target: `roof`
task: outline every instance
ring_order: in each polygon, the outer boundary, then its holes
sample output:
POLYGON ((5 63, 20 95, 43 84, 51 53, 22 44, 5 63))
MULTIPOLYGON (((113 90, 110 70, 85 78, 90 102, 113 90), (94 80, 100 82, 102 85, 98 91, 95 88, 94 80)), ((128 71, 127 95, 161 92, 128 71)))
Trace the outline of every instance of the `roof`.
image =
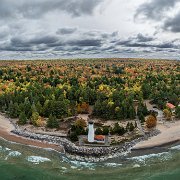
POLYGON ((105 136, 103 135, 96 135, 94 139, 99 140, 104 140, 105 138, 105 136))
POLYGON ((167 103, 166 106, 167 107, 171 109, 174 109, 175 107, 173 104, 169 103, 167 103))

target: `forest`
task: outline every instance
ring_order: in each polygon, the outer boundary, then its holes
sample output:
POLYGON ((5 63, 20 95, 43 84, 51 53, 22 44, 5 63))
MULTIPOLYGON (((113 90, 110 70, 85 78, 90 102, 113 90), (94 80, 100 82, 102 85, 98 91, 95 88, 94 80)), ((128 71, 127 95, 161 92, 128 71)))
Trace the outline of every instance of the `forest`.
POLYGON ((84 113, 89 113, 92 108, 91 115, 105 120, 115 120, 120 121, 124 119, 135 119, 135 110, 133 104, 133 100, 139 100, 138 113, 139 118, 143 121, 148 112, 144 100, 149 100, 157 105, 160 109, 164 109, 166 102, 169 102, 177 106, 176 111, 177 116, 180 116, 178 104, 179 104, 180 80, 180 65, 179 61, 166 60, 136 59, 68 59, 66 60, 49 60, 15 61, 0 61, 0 111, 7 114, 12 118, 19 118, 19 124, 31 123, 35 126, 42 126, 45 124, 50 127, 56 127, 59 120, 79 114, 84 113))

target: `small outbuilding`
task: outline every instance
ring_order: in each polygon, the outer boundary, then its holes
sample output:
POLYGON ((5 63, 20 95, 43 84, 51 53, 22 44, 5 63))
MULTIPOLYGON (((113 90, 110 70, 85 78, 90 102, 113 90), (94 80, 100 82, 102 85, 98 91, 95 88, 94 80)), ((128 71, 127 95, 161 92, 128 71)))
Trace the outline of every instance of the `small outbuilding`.
POLYGON ((105 141, 105 136, 103 135, 96 135, 94 138, 95 143, 96 142, 100 142, 104 143, 105 141))

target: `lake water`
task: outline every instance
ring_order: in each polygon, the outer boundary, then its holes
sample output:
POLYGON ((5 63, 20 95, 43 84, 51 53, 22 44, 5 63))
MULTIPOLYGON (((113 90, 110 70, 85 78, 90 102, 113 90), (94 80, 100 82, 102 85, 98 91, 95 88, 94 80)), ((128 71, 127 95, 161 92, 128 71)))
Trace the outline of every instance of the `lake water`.
POLYGON ((8 142, 0 138, 0 180, 17 180, 42 180, 57 180, 55 179, 62 180, 107 180, 151 180, 180 180, 180 145, 174 145, 171 147, 164 148, 161 152, 157 151, 149 152, 149 154, 142 154, 143 152, 134 153, 127 154, 122 157, 111 159, 106 162, 100 163, 92 163, 73 161, 58 153, 49 149, 41 149, 8 142))

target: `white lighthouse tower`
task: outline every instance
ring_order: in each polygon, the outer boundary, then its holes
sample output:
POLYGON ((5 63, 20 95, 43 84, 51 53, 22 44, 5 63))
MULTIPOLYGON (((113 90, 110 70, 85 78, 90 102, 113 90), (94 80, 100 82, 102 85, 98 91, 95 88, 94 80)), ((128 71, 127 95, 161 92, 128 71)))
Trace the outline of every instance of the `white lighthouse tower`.
POLYGON ((88 142, 94 142, 94 123, 91 121, 89 121, 88 124, 88 142))

